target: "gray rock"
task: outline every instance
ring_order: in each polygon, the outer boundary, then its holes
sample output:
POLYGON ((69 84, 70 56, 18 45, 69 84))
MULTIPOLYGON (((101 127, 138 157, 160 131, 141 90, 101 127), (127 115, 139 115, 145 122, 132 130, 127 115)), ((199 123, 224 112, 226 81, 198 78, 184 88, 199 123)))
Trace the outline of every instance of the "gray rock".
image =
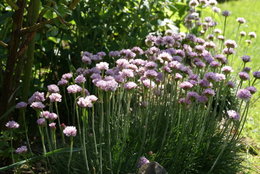
POLYGON ((168 174, 166 170, 164 169, 165 168, 158 163, 156 162, 151 162, 143 165, 142 166, 138 171, 138 174, 168 174))

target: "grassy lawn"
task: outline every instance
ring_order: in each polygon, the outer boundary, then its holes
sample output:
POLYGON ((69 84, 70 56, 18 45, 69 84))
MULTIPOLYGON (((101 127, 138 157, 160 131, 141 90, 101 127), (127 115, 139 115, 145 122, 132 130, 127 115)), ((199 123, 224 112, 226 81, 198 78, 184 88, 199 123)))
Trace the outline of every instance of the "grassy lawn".
MULTIPOLYGON (((248 22, 240 27, 240 31, 250 32, 253 31, 257 33, 257 37, 253 42, 250 49, 248 50, 246 54, 252 56, 252 62, 248 65, 255 71, 260 69, 260 10, 259 12, 260 6, 260 0, 240 0, 236 1, 232 1, 224 3, 219 5, 222 10, 228 10, 232 12, 232 15, 228 19, 227 36, 234 39, 237 32, 238 23, 235 21, 237 17, 244 17, 248 22)), ((247 143, 246 166, 253 168, 254 171, 248 171, 248 173, 252 174, 256 173, 260 173, 260 129, 260 100, 256 100, 260 98, 260 82, 256 86, 259 91, 255 95, 253 99, 251 104, 252 104, 247 123, 244 130, 243 135, 247 143), (258 153, 258 155, 251 155, 254 148, 258 153)), ((240 60, 235 62, 235 65, 238 69, 241 64, 240 60)), ((240 59, 241 53, 234 59, 240 59)))

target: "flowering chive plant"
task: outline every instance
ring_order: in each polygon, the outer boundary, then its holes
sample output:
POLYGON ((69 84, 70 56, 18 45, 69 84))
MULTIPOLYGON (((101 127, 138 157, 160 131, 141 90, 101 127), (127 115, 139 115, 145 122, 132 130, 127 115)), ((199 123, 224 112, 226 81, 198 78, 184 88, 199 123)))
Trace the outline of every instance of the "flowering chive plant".
MULTIPOLYGON (((81 152, 76 154, 84 159, 84 170, 88 173, 125 173, 131 171, 139 158, 149 151, 153 151, 156 159, 171 173, 188 173, 194 170, 201 170, 211 172, 221 171, 221 162, 228 153, 233 153, 234 149, 229 148, 237 146, 239 138, 247 117, 251 97, 257 90, 254 86, 260 77, 260 71, 251 73, 250 69, 244 65, 252 59, 247 55, 242 55, 243 67, 239 73, 234 72, 231 66, 233 61, 238 57, 237 50, 244 45, 239 42, 227 38, 225 30, 230 12, 224 11, 220 14, 220 9, 216 7, 216 0, 204 1, 190 0, 189 5, 189 12, 184 21, 189 33, 179 33, 169 30, 165 31, 165 34, 159 32, 147 35, 145 42, 148 47, 144 50, 138 47, 109 52, 108 54, 101 52, 94 54, 86 51, 82 53, 83 67, 78 68, 76 72, 63 74, 61 79, 55 84, 49 85, 47 96, 42 92, 35 92, 28 101, 28 105, 36 111, 38 125, 41 137, 44 154, 57 148, 66 146, 68 142, 63 136, 70 137, 70 155, 68 165, 68 172, 70 170, 73 147, 73 138, 78 140, 75 146, 81 148, 81 152), (223 30, 219 29, 217 23, 213 17, 200 18, 196 9, 211 8, 213 15, 222 15, 224 22, 223 30), (61 121, 64 116, 59 115, 61 109, 67 109, 68 125, 75 125, 65 127, 61 125, 61 121), (104 61, 109 58, 116 62, 108 63, 104 61), (194 29, 200 32, 191 34, 194 29), (56 141, 64 142, 57 146, 56 141), (210 166, 205 166, 206 162, 210 166), (210 152, 214 149, 214 153, 210 152)), ((244 18, 237 18, 238 26, 237 36, 239 40, 246 35, 239 31, 240 26, 246 22, 244 18)), ((256 37, 255 33, 250 33, 250 40, 256 37)), ((26 107, 26 104, 20 103, 17 108, 26 107)), ((150 162, 145 157, 145 162, 150 162)))

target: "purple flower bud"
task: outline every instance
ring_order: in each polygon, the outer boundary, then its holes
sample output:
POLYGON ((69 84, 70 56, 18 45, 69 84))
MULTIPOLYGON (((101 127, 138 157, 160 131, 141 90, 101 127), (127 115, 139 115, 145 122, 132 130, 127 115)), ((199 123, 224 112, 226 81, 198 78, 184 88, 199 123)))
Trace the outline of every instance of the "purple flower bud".
POLYGON ((224 43, 227 48, 236 48, 237 46, 236 42, 233 40, 226 40, 228 41, 224 41, 226 42, 224 43))
POLYGON ((206 66, 207 65, 203 62, 201 61, 197 61, 194 63, 198 68, 202 68, 206 66))
POLYGON ((45 118, 40 118, 37 120, 37 124, 40 126, 44 126, 46 123, 46 122, 45 118))
POLYGON ((30 103, 34 102, 41 102, 45 101, 44 93, 43 92, 39 92, 37 91, 29 98, 28 103, 32 104, 30 103))
POLYGON ((89 56, 83 55, 81 61, 82 59, 82 62, 87 64, 91 64, 92 62, 91 58, 89 56))
POLYGON ((193 86, 194 85, 189 82, 185 81, 185 82, 180 83, 179 87, 185 90, 191 89, 193 86))
POLYGON ((120 51, 120 54, 126 58, 127 59, 131 59, 135 57, 137 55, 129 49, 124 49, 120 51))
POLYGON ((144 164, 147 164, 151 162, 143 156, 141 158, 140 156, 138 163, 137 164, 137 168, 141 168, 144 164))
POLYGON ((147 70, 144 74, 144 76, 148 78, 152 78, 157 77, 158 74, 157 71, 153 70, 147 70))
POLYGON ((246 63, 251 61, 251 57, 247 55, 242 56, 241 59, 244 60, 242 61, 246 63))
POLYGON ((217 7, 212 7, 212 11, 216 13, 220 13, 221 11, 221 9, 217 7))
POLYGON ((58 86, 63 86, 69 83, 68 82, 67 80, 62 78, 59 82, 58 80, 58 84, 57 82, 58 86))
POLYGON ((191 101, 187 98, 181 98, 177 101, 181 104, 186 105, 190 105, 191 103, 191 101))
POLYGON ((239 72, 239 76, 241 80, 249 80, 250 78, 249 74, 245 72, 239 72))
POLYGON ((191 100, 196 100, 198 96, 199 96, 197 92, 195 92, 191 91, 193 92, 188 92, 187 94, 187 98, 191 100))
POLYGON ((209 96, 214 96, 215 95, 215 91, 213 89, 209 88, 207 90, 206 88, 203 92, 204 95, 209 96))
POLYGON ((78 75, 75 79, 75 83, 79 84, 84 83, 85 83, 86 79, 82 74, 80 75, 78 75))
POLYGON ((222 52, 227 55, 230 55, 235 54, 235 50, 232 48, 224 48, 222 52))
POLYGON ((164 53, 159 54, 158 58, 156 59, 160 61, 160 63, 162 63, 166 61, 167 62, 168 62, 172 60, 172 56, 168 53, 166 52, 162 52, 164 53))
POLYGON ((240 117, 239 113, 235 112, 237 111, 232 110, 228 110, 227 113, 229 117, 230 118, 235 120, 239 120, 240 117))
POLYGON ((212 86, 212 85, 208 80, 204 79, 203 79, 199 81, 199 85, 204 88, 207 88, 212 86))
POLYGON ((139 47, 134 47, 130 50, 133 52, 138 55, 141 55, 145 52, 139 47))
POLYGON ((225 67, 222 67, 221 71, 226 74, 228 74, 232 72, 233 72, 233 71, 232 67, 228 66, 223 66, 225 67))
POLYGON ((252 96, 249 90, 245 89, 240 89, 237 93, 237 97, 240 99, 247 101, 250 100, 251 96, 252 96))
POLYGON ((254 86, 250 86, 245 88, 249 91, 250 91, 251 94, 253 94, 257 92, 257 90, 254 86))
POLYGON ((229 88, 234 88, 235 87, 235 83, 231 81, 229 81, 228 80, 227 85, 229 88))
POLYGON ((216 68, 220 66, 220 63, 215 61, 212 61, 210 64, 211 67, 216 68))
POLYGON ((257 72, 253 72, 253 76, 257 79, 260 79, 260 71, 255 71, 257 72))
POLYGON ((222 12, 222 15, 225 17, 227 17, 231 15, 231 12, 230 12, 226 10, 222 12))
POLYGON ((27 103, 25 102, 20 102, 16 104, 16 108, 18 109, 22 108, 26 108, 27 107, 27 103))
POLYGON ((106 55, 106 53, 102 51, 100 52, 98 52, 97 55, 101 57, 107 56, 106 55))
POLYGON ((246 23, 246 20, 244 18, 240 17, 239 18, 238 17, 236 21, 240 24, 242 24, 246 23))
POLYGON ((119 57, 120 56, 120 52, 118 51, 111 51, 110 53, 109 51, 109 56, 112 57, 119 57))
POLYGON ((20 125, 16 122, 14 121, 8 121, 5 125, 6 127, 11 129, 15 129, 19 128, 20 125))
POLYGON ((14 151, 18 154, 26 153, 28 151, 26 146, 22 146, 20 147, 19 147, 14 151))
POLYGON ((241 71, 249 73, 251 70, 251 68, 249 67, 243 67, 245 68, 241 71))

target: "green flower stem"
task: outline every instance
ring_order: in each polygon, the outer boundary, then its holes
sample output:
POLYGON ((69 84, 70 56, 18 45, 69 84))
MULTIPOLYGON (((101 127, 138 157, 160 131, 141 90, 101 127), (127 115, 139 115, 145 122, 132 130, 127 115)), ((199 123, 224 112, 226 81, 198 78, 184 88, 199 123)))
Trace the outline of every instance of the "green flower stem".
POLYGON ((66 97, 65 87, 62 87, 63 92, 64 96, 63 94, 64 97, 65 105, 67 111, 68 117, 67 115, 68 121, 67 119, 68 123, 70 123, 70 118, 69 120, 70 116, 69 117, 70 114, 69 109, 67 101, 67 95, 66 97))
POLYGON ((102 140, 103 141, 104 121, 104 113, 103 108, 104 110, 103 105, 104 101, 103 98, 102 91, 99 90, 99 94, 101 103, 100 111, 101 109, 101 115, 99 129, 99 138, 100 136, 99 141, 100 145, 99 152, 99 158, 100 156, 99 160, 100 168, 100 173, 103 174, 103 152, 102 145, 103 147, 102 143, 103 144, 102 140))
POLYGON ((88 113, 86 109, 84 108, 82 108, 82 113, 83 111, 82 118, 83 126, 82 131, 83 141, 82 139, 83 145, 83 150, 85 161, 87 172, 88 174, 89 172, 88 158, 87 156, 86 141, 86 133, 88 122, 88 113))
MULTIPOLYGON (((93 134, 94 146, 95 151, 96 159, 98 158, 98 154, 97 143, 95 129, 95 112, 94 107, 93 105, 92 112, 92 119, 91 117, 92 121, 92 130, 93 134)), ((96 162, 98 166, 98 159, 96 162)))
POLYGON ((41 138, 42 145, 43 149, 43 153, 45 156, 46 152, 45 141, 44 135, 42 131, 42 127, 40 126, 38 126, 41 138))
POLYGON ((54 149, 57 149, 56 134, 55 130, 51 130, 51 133, 52 141, 54 145, 54 149))
POLYGON ((28 128, 26 123, 25 114, 25 110, 24 109, 20 109, 22 110, 20 111, 22 115, 24 125, 25 131, 26 141, 28 146, 29 152, 30 150, 31 156, 33 154, 31 148, 29 139, 28 134, 28 128))
MULTIPOLYGON (((45 128, 45 132, 47 137, 47 142, 49 150, 49 151, 53 150, 51 140, 49 135, 48 126, 45 126, 44 130, 45 128)), ((48 124, 47 123, 47 125, 48 125, 48 124)))
POLYGON ((14 156, 13 143, 13 130, 11 130, 11 153, 12 163, 15 163, 14 156))
POLYGON ((68 174, 70 174, 70 165, 72 157, 73 151, 73 136, 71 136, 70 139, 70 152, 69 159, 67 167, 68 171, 68 174))
POLYGON ((112 93, 110 94, 111 93, 106 93, 106 97, 107 109, 106 107, 107 111, 107 116, 106 114, 107 121, 106 119, 107 125, 107 134, 108 146, 108 150, 109 166, 111 171, 111 173, 113 168, 112 161, 111 145, 111 137, 110 122, 111 113, 110 112, 110 106, 112 93))
POLYGON ((59 114, 57 102, 55 102, 55 106, 56 112, 58 116, 58 117, 57 121, 58 119, 59 128, 61 135, 63 144, 65 144, 65 140, 64 135, 62 132, 60 120, 60 115, 59 114))
MULTIPOLYGON (((43 155, 44 153, 44 157, 45 155, 47 151, 46 152, 45 142, 44 133, 43 135, 42 127, 40 126, 38 126, 40 135, 41 136, 41 140, 43 149, 43 155)), ((36 114, 38 119, 40 118, 40 110, 36 110, 36 114)))

